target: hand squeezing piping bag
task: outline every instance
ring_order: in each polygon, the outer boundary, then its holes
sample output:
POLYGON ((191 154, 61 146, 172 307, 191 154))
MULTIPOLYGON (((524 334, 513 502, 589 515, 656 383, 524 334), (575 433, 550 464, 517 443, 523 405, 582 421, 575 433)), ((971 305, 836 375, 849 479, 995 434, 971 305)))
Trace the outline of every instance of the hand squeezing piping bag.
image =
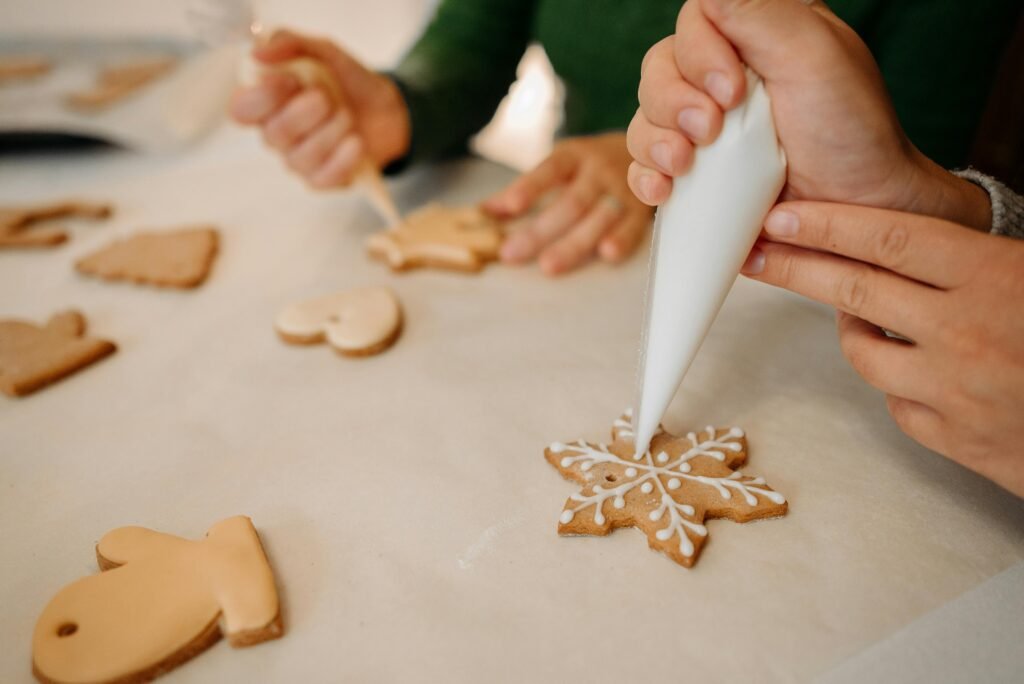
POLYGON ((636 411, 634 415, 635 445, 638 456, 646 452, 651 440, 720 309, 786 180, 786 160, 777 138, 769 97, 761 79, 747 68, 747 96, 742 104, 725 114, 722 132, 714 143, 696 150, 693 166, 687 174, 675 179, 669 199, 657 209, 638 370, 636 411))

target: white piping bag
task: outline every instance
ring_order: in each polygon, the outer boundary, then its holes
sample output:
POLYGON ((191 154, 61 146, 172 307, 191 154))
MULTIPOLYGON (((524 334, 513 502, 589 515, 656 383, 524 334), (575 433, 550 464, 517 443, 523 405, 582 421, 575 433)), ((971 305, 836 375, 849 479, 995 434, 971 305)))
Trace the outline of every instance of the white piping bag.
POLYGON ((714 143, 696 150, 693 166, 687 174, 674 180, 673 191, 656 215, 639 364, 636 409, 634 421, 637 456, 645 453, 666 411, 718 313, 786 180, 786 161, 776 133, 769 97, 760 78, 747 68, 747 96, 741 105, 725 114, 722 132, 714 143))

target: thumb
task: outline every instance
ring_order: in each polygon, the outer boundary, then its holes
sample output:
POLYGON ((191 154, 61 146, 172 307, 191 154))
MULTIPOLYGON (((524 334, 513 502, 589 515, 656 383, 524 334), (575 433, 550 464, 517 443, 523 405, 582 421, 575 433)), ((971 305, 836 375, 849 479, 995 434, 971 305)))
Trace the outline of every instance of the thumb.
POLYGON ((699 0, 703 13, 714 26, 736 49, 742 61, 768 80, 796 76, 792 71, 820 68, 821 62, 836 45, 834 27, 845 25, 819 0, 699 0))

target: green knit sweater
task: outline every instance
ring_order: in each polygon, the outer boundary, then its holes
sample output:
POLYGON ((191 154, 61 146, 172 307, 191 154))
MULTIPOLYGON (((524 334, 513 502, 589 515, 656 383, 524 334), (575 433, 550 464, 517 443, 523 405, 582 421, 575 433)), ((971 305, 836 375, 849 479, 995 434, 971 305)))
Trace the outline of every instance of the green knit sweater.
MULTIPOLYGON (((515 68, 530 42, 541 43, 565 86, 564 134, 579 135, 626 128, 636 109, 640 62, 651 45, 673 32, 681 0, 442 0, 431 23, 393 73, 409 105, 413 126, 413 148, 406 162, 436 158, 464 152, 468 138, 488 122, 515 77, 515 68)), ((1000 58, 1020 9, 1020 0, 829 0, 829 6, 861 35, 879 63, 901 121, 912 141, 927 155, 948 168, 964 164, 1000 58)))

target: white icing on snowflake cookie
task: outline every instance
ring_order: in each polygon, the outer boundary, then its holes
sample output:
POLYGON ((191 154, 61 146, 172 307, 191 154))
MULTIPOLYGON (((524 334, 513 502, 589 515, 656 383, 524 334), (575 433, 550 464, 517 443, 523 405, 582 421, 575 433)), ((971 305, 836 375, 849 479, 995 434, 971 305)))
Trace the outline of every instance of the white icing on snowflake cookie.
POLYGON ((273 326, 284 341, 294 344, 315 344, 326 340, 336 351, 349 356, 364 356, 380 353, 392 345, 399 335, 402 327, 402 311, 398 299, 390 289, 383 287, 369 287, 349 290, 308 300, 288 307, 279 314, 273 326))
POLYGON ((744 432, 736 427, 726 429, 710 427, 678 438, 659 429, 646 453, 637 458, 634 453, 631 413, 627 411, 612 427, 612 445, 592 444, 580 440, 570 444, 554 443, 545 452, 546 459, 568 479, 584 485, 580 493, 569 496, 559 520, 558 533, 562 535, 606 535, 616 527, 636 527, 645 533, 650 547, 664 553, 681 565, 691 567, 696 561, 707 538, 706 519, 727 518, 739 523, 785 515, 788 505, 785 498, 766 484, 763 478, 746 476, 736 469, 747 461, 747 444, 744 432))

